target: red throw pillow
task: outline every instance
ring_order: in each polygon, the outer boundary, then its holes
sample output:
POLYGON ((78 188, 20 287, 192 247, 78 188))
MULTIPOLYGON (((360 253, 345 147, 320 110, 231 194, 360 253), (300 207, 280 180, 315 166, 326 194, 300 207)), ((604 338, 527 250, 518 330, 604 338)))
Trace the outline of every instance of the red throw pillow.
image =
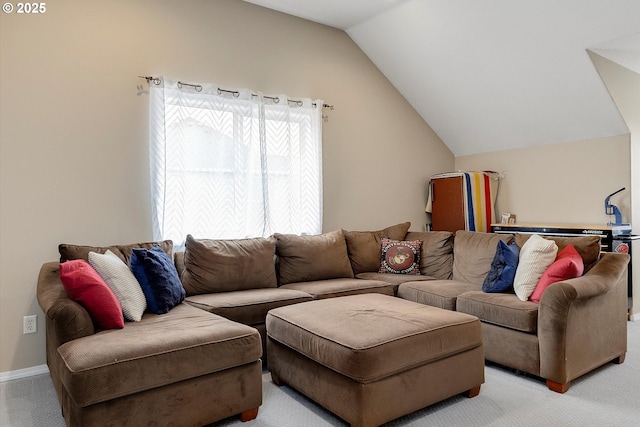
POLYGON ((558 254, 555 261, 547 268, 538 282, 529 300, 538 303, 543 293, 547 287, 556 282, 562 281, 581 276, 584 271, 584 264, 582 258, 573 245, 569 244, 561 251, 558 254))
POLYGON ((60 264, 60 279, 69 298, 81 304, 89 313, 92 319, 97 326, 103 329, 119 329, 124 328, 124 320, 121 306, 114 293, 89 263, 84 260, 72 260, 60 264))

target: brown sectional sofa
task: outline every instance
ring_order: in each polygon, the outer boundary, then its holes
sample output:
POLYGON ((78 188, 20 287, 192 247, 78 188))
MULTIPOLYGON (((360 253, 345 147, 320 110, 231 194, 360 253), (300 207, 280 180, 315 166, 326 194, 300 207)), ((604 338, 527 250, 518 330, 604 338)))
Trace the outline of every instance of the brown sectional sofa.
MULTIPOLYGON (((44 264, 39 275, 37 296, 46 318, 47 360, 67 425, 104 425, 105 418, 119 425, 159 424, 204 425, 239 413, 244 421, 255 417, 262 400, 261 384, 262 354, 266 337, 265 317, 272 308, 318 299, 365 293, 380 293, 477 316, 482 322, 485 359, 547 379, 550 388, 564 393, 573 379, 609 361, 623 361, 626 350, 626 301, 628 255, 599 253, 599 243, 591 237, 573 239, 588 268, 582 277, 552 284, 538 304, 519 300, 514 293, 484 294, 480 288, 492 262, 498 239, 522 243, 527 236, 500 235, 459 231, 455 237, 449 232, 409 232, 409 222, 376 231, 350 231, 338 230, 317 236, 300 236, 277 234, 268 238, 231 240, 187 239, 185 252, 174 253, 174 262, 187 295, 186 301, 162 316, 145 313, 141 322, 125 322, 124 329, 98 330, 86 310, 67 296, 59 278, 59 262, 44 264), (420 275, 378 273, 381 238, 421 241, 420 275)), ((106 247, 60 245, 61 261, 86 257, 90 251, 104 252, 109 248, 126 262, 133 247, 150 247, 153 243, 106 247)), ((171 242, 158 242, 169 255, 172 251, 171 242)))

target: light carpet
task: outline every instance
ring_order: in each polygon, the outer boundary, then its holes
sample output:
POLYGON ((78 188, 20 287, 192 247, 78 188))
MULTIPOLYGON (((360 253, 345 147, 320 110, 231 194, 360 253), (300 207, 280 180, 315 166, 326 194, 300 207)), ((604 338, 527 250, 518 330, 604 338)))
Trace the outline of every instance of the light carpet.
MULTIPOLYGON (((640 322, 628 322, 628 350, 625 362, 620 365, 608 364, 574 381, 568 392, 562 395, 548 390, 543 380, 490 364, 486 366, 485 381, 478 396, 470 399, 459 396, 451 398, 386 424, 385 427, 434 426, 503 426, 507 427, 530 426, 640 426, 640 322)), ((51 380, 48 375, 39 375, 30 378, 8 381, 0 385, 0 426, 25 427, 61 427, 65 425, 51 380)), ((263 403, 255 420, 243 423, 236 418, 231 418, 215 423, 209 427, 241 426, 246 427, 303 427, 346 426, 346 423, 287 386, 277 387, 271 382, 269 373, 265 372, 263 376, 263 403)))

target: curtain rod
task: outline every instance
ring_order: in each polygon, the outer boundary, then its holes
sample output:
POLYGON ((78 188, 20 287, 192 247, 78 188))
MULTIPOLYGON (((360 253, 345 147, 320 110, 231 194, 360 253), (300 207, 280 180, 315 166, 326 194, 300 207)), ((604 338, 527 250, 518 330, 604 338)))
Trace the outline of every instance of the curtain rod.
MULTIPOLYGON (((192 87, 198 92, 202 91, 203 87, 199 84, 186 83, 178 80, 177 84, 178 88, 182 88, 183 86, 187 86, 192 87)), ((146 79, 148 83, 152 82, 156 85, 160 85, 161 79, 157 77, 149 76, 137 76, 140 78, 146 79)), ((234 97, 238 97, 240 93, 239 91, 218 88, 217 91, 219 95, 223 92, 232 94, 234 97)), ((271 100, 278 104, 280 98, 270 96, 263 95, 263 97, 271 100)), ((298 106, 302 106, 302 101, 299 100, 287 99, 288 102, 296 103, 298 106)), ((330 110, 334 110, 334 106, 329 104, 324 103, 322 106, 324 108, 329 108, 330 110)), ((251 96, 258 96, 258 94, 252 93, 251 96)), ((313 106, 316 106, 316 103, 312 103, 313 106)))

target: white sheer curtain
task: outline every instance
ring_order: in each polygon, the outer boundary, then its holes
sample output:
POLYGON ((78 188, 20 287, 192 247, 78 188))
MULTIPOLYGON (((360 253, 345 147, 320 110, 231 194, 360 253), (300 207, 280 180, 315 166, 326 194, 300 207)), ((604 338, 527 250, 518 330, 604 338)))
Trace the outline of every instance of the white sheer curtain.
POLYGON ((241 89, 230 92, 211 84, 186 85, 169 79, 160 78, 150 83, 150 161, 154 239, 172 239, 179 248, 188 233, 201 238, 223 239, 266 236, 275 232, 299 234, 320 234, 322 227, 322 166, 321 162, 322 120, 322 100, 297 99, 293 101, 284 96, 269 98, 241 89))

